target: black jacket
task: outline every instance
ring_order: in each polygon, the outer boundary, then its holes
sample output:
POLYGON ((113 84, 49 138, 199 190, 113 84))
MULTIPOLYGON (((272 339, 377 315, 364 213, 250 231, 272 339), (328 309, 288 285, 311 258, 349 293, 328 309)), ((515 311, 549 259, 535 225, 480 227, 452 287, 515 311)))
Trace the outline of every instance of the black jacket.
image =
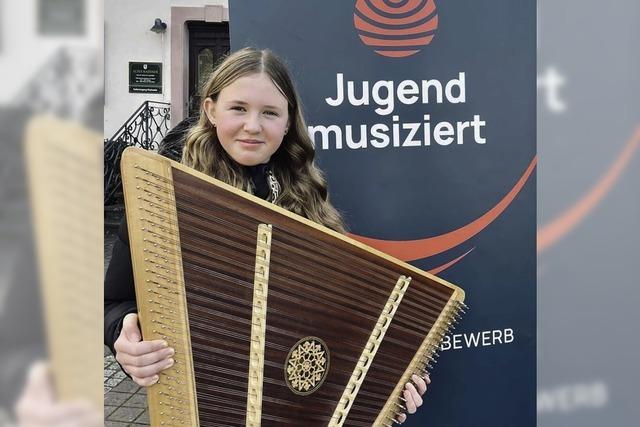
POLYGON ((113 346, 120 333, 123 319, 128 314, 137 312, 132 264, 129 243, 126 215, 120 224, 115 242, 112 251, 112 256, 105 276, 104 289, 104 342, 111 350, 114 355, 116 354, 113 346))

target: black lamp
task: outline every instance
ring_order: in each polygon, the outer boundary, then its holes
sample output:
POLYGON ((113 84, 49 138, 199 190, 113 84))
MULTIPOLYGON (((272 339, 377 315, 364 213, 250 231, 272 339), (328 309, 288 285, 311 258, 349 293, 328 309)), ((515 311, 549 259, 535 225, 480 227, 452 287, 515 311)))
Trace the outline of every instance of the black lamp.
POLYGON ((160 18, 156 18, 153 26, 150 30, 153 32, 158 33, 162 33, 166 32, 167 24, 163 22, 160 18))

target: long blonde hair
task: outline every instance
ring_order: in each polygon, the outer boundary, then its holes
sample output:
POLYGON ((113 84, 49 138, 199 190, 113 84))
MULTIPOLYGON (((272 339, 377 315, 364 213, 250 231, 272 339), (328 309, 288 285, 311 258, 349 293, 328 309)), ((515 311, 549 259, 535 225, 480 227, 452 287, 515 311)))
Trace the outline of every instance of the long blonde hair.
MULTIPOLYGON (((258 73, 265 73, 288 101, 288 111, 291 124, 280 147, 271 157, 270 164, 272 171, 282 187, 282 191, 274 203, 286 209, 339 232, 345 232, 345 226, 340 214, 330 203, 326 183, 321 171, 314 163, 315 151, 302 114, 300 100, 285 64, 269 50, 260 50, 253 48, 244 48, 226 57, 215 69, 201 91, 202 99, 211 98, 215 103, 222 90, 239 78, 258 73)), ((182 162, 186 165, 245 191, 252 192, 250 178, 244 168, 233 160, 222 147, 214 128, 201 106, 198 122, 192 127, 187 135, 182 157, 182 162)))

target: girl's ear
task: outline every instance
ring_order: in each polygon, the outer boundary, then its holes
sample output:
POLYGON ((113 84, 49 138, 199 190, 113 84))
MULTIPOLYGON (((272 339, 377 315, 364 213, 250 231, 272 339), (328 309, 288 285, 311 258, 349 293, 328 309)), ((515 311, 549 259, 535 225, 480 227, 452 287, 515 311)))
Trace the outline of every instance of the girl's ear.
POLYGON ((204 100, 203 104, 203 108, 210 122, 214 127, 216 126, 215 111, 216 103, 209 97, 208 97, 204 100))

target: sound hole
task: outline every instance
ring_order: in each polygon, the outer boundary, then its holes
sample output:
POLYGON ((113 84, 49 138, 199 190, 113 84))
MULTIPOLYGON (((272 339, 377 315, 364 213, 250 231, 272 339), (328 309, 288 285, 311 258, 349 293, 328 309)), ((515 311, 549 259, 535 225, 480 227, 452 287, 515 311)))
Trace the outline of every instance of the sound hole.
POLYGON ((326 344, 320 339, 316 337, 305 337, 296 343, 291 349, 287 357, 285 365, 285 376, 286 382, 290 390, 296 394, 303 395, 308 395, 316 391, 322 384, 325 379, 329 369, 329 353, 326 344))

